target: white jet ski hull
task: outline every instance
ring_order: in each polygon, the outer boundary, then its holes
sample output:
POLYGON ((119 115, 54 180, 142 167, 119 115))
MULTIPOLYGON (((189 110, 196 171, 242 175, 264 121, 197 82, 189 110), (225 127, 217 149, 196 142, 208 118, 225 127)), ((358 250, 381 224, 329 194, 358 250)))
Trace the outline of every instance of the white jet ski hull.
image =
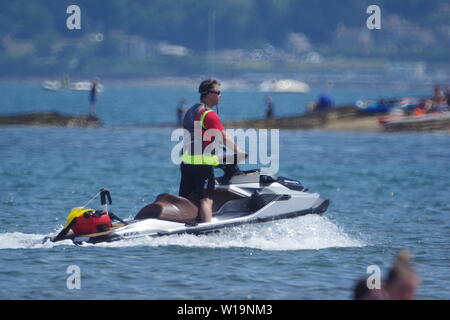
POLYGON ((330 202, 316 194, 312 194, 318 196, 311 200, 311 207, 302 209, 297 211, 292 211, 292 203, 284 202, 282 200, 271 202, 265 207, 256 212, 251 214, 233 218, 223 219, 214 216, 211 222, 203 223, 184 223, 168 221, 156 219, 148 219, 137 221, 132 221, 127 225, 116 229, 105 234, 101 234, 74 236, 72 240, 75 244, 108 242, 145 237, 157 237, 178 234, 191 234, 200 235, 218 231, 222 229, 245 224, 259 223, 282 219, 292 218, 308 214, 320 214, 326 211, 330 202))

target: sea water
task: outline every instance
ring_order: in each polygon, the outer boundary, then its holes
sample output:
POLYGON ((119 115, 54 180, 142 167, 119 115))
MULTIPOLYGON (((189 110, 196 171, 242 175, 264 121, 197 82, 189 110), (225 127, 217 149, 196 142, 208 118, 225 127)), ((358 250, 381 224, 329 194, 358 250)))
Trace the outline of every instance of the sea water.
MULTIPOLYGON (((113 198, 112 211, 123 218, 130 218, 162 192, 177 193, 180 174, 177 166, 170 161, 170 152, 175 143, 170 141, 171 129, 146 128, 141 125, 175 122, 175 107, 179 98, 186 97, 191 104, 197 102, 195 90, 158 88, 139 86, 109 86, 99 97, 97 109, 105 127, 92 129, 9 126, 0 129, 0 299, 350 299, 356 281, 367 274, 367 266, 378 265, 384 279, 400 247, 411 251, 413 264, 421 280, 418 299, 449 299, 449 224, 450 135, 435 133, 381 133, 306 131, 280 130, 280 176, 298 179, 310 190, 332 200, 327 213, 226 229, 206 236, 176 235, 153 239, 144 238, 104 244, 75 246, 69 241, 42 244, 43 237, 57 234, 63 226, 71 208, 83 205, 103 187, 110 189, 113 198), (69 289, 69 266, 78 266, 80 273, 80 289, 69 289)), ((70 114, 88 111, 87 93, 43 91, 37 84, 1 84, 1 114, 35 111, 57 111, 70 114)), ((219 113, 224 121, 262 117, 264 113, 263 92, 224 91, 219 113)), ((333 91, 338 103, 352 103, 355 99, 427 94, 426 88, 419 92, 410 88, 399 90, 387 87, 380 91, 363 88, 355 89, 348 87, 333 91)), ((317 91, 306 95, 274 95, 277 116, 304 112, 307 102, 317 98, 317 91)), ((100 208, 99 199, 94 199, 90 206, 100 208)))

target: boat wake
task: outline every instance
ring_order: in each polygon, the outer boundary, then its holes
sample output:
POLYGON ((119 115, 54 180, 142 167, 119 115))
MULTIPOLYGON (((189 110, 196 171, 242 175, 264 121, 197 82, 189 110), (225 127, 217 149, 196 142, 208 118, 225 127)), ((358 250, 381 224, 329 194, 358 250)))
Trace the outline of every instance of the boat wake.
MULTIPOLYGON (((206 235, 198 236, 188 234, 167 236, 156 238, 145 237, 108 243, 99 243, 94 247, 134 247, 143 246, 152 247, 177 246, 203 248, 247 248, 278 251, 289 250, 315 250, 336 247, 361 247, 369 245, 362 240, 349 235, 340 227, 325 217, 317 215, 307 215, 291 219, 274 221, 259 224, 245 225, 224 229, 219 232, 206 235)), ((51 248, 57 246, 75 245, 69 240, 53 243, 49 241, 42 243, 43 238, 50 235, 28 234, 16 232, 0 234, 0 249, 20 249, 51 248)), ((90 243, 85 246, 95 246, 90 243)))
POLYGON ((72 241, 69 240, 63 241, 60 243, 52 243, 51 241, 47 241, 43 244, 43 238, 50 235, 34 234, 29 234, 18 232, 11 233, 0 233, 0 249, 26 249, 47 248, 51 248, 56 246, 65 245, 73 245, 72 241))

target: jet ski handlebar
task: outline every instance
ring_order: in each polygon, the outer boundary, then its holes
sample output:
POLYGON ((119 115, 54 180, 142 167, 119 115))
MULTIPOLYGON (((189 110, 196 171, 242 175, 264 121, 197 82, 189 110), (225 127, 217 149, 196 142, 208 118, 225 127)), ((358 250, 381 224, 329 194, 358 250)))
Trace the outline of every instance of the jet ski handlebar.
POLYGON ((222 170, 223 170, 225 175, 229 175, 231 177, 235 175, 238 175, 243 173, 237 164, 220 164, 216 167, 222 170))

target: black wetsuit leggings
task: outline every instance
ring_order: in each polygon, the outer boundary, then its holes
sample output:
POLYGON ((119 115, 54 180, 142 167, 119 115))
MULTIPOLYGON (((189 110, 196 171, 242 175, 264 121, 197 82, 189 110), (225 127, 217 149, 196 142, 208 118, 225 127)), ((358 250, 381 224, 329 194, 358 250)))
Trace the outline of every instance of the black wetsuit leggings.
POLYGON ((214 167, 209 165, 196 165, 186 164, 182 162, 180 166, 181 172, 181 178, 179 191, 179 195, 186 198, 192 198, 200 200, 206 198, 212 199, 214 192, 215 177, 214 176, 214 167))

